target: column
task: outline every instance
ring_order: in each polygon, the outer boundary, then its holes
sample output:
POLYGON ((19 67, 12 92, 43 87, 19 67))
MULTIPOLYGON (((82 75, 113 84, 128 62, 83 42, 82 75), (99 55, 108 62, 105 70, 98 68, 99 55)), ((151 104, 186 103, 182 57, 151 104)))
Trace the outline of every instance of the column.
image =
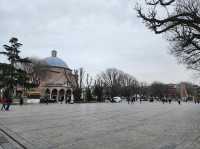
POLYGON ((57 93, 56 100, 58 104, 59 101, 59 90, 57 88, 57 93))
POLYGON ((71 99, 70 103, 74 103, 74 99, 73 90, 71 90, 71 99))
POLYGON ((64 103, 66 100, 66 90, 64 90, 64 103))
POLYGON ((50 95, 49 100, 53 99, 52 98, 52 89, 49 89, 50 91, 49 97, 50 95))

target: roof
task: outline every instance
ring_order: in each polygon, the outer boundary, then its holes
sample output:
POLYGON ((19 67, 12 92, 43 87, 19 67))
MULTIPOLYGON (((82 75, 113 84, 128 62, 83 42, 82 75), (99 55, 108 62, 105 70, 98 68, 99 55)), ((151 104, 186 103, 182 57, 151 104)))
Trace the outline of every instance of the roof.
POLYGON ((61 59, 56 57, 48 57, 43 60, 50 66, 56 67, 69 68, 67 64, 61 59))
POLYGON ((61 59, 57 57, 57 51, 53 50, 52 52, 52 56, 50 57, 45 58, 44 60, 47 64, 48 65, 54 67, 58 67, 65 68, 69 69, 68 65, 61 59))

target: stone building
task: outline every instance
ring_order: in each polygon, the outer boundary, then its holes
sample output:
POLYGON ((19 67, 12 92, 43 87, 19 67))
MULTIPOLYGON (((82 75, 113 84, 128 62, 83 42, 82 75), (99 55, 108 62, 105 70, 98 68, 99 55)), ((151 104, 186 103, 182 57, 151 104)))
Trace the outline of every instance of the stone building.
POLYGON ((167 84, 167 91, 166 96, 169 97, 176 97, 177 95, 177 84, 167 84))
POLYGON ((180 86, 180 96, 182 100, 186 101, 189 96, 186 88, 186 84, 185 83, 181 83, 180 86))
POLYGON ((46 58, 43 60, 47 65, 44 70, 45 74, 45 77, 41 78, 40 79, 40 83, 39 87, 34 91, 39 92, 41 97, 46 97, 51 101, 59 102, 60 101, 73 102, 74 99, 73 94, 73 89, 76 87, 77 83, 78 75, 74 73, 73 72, 63 60, 58 57, 57 56, 57 51, 53 50, 51 56, 46 58))

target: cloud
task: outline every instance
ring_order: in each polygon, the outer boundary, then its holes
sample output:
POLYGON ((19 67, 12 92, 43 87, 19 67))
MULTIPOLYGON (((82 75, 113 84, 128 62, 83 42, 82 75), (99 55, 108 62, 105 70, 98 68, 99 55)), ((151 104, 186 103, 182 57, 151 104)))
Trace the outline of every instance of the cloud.
MULTIPOLYGON (((26 0, 18 0, 14 1, 8 0, 1 0, 0 3, 0 45, 6 44, 10 37, 14 36, 18 37, 23 44, 22 52, 24 56, 31 56, 46 57, 50 55, 50 51, 54 49, 58 50, 58 55, 67 62, 72 69, 75 68, 83 67, 90 73, 94 75, 104 70, 109 67, 116 67, 132 74, 140 80, 151 82, 155 80, 158 80, 166 82, 177 82, 183 80, 190 80, 191 73, 185 70, 182 66, 178 65, 175 59, 167 53, 167 43, 161 36, 157 36, 147 30, 141 20, 136 17, 136 13, 133 9, 134 1, 126 0, 61 0, 57 1, 41 0, 28 1, 26 0)), ((4 61, 2 55, 0 58, 4 61)))

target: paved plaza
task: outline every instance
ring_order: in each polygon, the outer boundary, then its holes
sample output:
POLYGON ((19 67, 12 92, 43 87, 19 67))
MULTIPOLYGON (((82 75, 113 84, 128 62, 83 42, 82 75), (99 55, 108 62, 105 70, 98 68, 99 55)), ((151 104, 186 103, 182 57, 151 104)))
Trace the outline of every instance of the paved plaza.
POLYGON ((168 104, 156 103, 146 103, 148 102, 140 104, 138 103, 130 105, 126 103, 79 104, 60 104, 38 105, 15 106, 11 107, 11 112, 0 112, 0 149, 17 149, 21 148, 36 149, 200 149, 200 105, 196 105, 192 103, 182 103, 182 105, 178 105, 177 103, 168 104))

